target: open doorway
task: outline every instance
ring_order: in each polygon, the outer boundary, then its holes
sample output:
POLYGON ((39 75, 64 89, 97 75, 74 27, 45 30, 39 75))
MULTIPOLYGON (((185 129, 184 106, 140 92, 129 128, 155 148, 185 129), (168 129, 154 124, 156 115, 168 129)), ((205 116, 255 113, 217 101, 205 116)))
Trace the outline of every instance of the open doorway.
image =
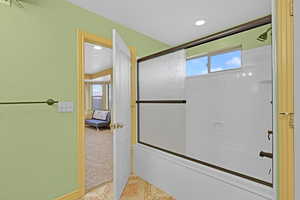
POLYGON ((84 44, 85 55, 84 53, 85 60, 84 71, 84 103, 85 117, 84 121, 85 127, 85 150, 86 154, 85 159, 85 191, 88 192, 104 184, 113 180, 113 139, 112 130, 110 129, 111 117, 111 92, 112 60, 112 49, 86 42, 84 44))
POLYGON ((136 144, 136 107, 135 103, 136 97, 136 51, 134 47, 128 47, 115 30, 113 30, 113 39, 109 40, 89 33, 78 31, 78 83, 78 98, 77 107, 78 113, 77 118, 78 140, 78 173, 80 188, 80 196, 85 198, 91 194, 90 190, 94 191, 104 185, 111 185, 111 193, 114 199, 119 199, 131 173, 132 173, 133 153, 131 145, 136 144), (103 173, 93 174, 91 179, 89 179, 89 171, 96 171, 96 163, 88 164, 89 160, 95 159, 99 161, 98 153, 92 149, 101 149, 103 155, 109 155, 109 153, 104 154, 102 147, 92 138, 89 142, 89 137, 86 130, 92 131, 92 135, 103 135, 108 134, 109 141, 106 149, 112 153, 111 159, 107 158, 100 160, 105 164, 109 163, 109 172, 103 177, 103 173), (91 65, 90 71, 86 70, 87 65, 91 65), (94 165, 94 170, 89 169, 90 165, 94 165), (100 123, 92 120, 101 120, 104 121, 100 123), (88 145, 95 146, 89 148, 88 145), (91 93, 86 96, 85 93, 91 93))

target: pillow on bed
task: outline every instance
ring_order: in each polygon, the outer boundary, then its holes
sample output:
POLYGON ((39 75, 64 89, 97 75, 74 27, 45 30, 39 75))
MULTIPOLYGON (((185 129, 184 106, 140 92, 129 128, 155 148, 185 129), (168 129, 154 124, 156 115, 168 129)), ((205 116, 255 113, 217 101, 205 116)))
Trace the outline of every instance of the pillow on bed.
POLYGON ((105 111, 95 110, 93 114, 93 119, 104 120, 108 119, 107 118, 107 114, 108 116, 109 111, 105 111))

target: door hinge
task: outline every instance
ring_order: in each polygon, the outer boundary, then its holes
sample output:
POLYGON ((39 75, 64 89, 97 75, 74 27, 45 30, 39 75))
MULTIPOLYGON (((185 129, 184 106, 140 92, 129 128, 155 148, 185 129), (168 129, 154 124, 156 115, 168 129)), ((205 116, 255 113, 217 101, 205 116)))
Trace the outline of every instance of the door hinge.
POLYGON ((294 113, 290 113, 289 118, 289 126, 290 128, 294 128, 295 126, 294 113))
POLYGON ((288 120, 289 128, 294 128, 295 126, 294 113, 286 112, 281 112, 280 115, 282 115, 287 116, 289 121, 288 120))
POLYGON ((289 5, 290 9, 290 16, 294 16, 294 0, 290 0, 290 7, 289 5))

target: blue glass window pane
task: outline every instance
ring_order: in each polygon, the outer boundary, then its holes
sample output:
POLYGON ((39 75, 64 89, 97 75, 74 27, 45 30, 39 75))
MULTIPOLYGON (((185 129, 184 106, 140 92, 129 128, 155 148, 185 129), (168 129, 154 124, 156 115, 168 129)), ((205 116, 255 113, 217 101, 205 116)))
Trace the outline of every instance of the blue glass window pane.
POLYGON ((191 76, 198 75, 207 74, 208 72, 208 57, 206 56, 202 57, 201 57, 190 59, 188 59, 186 65, 186 72, 187 76, 191 76))
POLYGON ((227 52, 229 53, 220 54, 213 56, 211 56, 211 72, 221 71, 231 69, 236 69, 241 67, 241 50, 235 50, 237 51, 227 52))

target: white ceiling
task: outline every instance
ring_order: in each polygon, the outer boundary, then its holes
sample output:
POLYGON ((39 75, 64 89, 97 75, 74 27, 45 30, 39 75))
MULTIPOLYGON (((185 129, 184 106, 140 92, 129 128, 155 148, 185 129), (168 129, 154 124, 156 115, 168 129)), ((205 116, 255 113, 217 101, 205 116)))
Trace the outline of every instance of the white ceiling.
POLYGON ((88 74, 93 74, 104 70, 112 67, 112 49, 103 47, 100 47, 103 49, 94 49, 95 45, 89 43, 85 43, 85 73, 88 74))
POLYGON ((149 0, 67 0, 81 7, 89 10, 114 21, 145 34, 151 37, 171 45, 176 45, 187 42, 224 29, 261 17, 265 16, 271 13, 271 0, 149 0), (204 26, 196 27, 193 23, 198 19, 204 19, 208 22, 204 26))

